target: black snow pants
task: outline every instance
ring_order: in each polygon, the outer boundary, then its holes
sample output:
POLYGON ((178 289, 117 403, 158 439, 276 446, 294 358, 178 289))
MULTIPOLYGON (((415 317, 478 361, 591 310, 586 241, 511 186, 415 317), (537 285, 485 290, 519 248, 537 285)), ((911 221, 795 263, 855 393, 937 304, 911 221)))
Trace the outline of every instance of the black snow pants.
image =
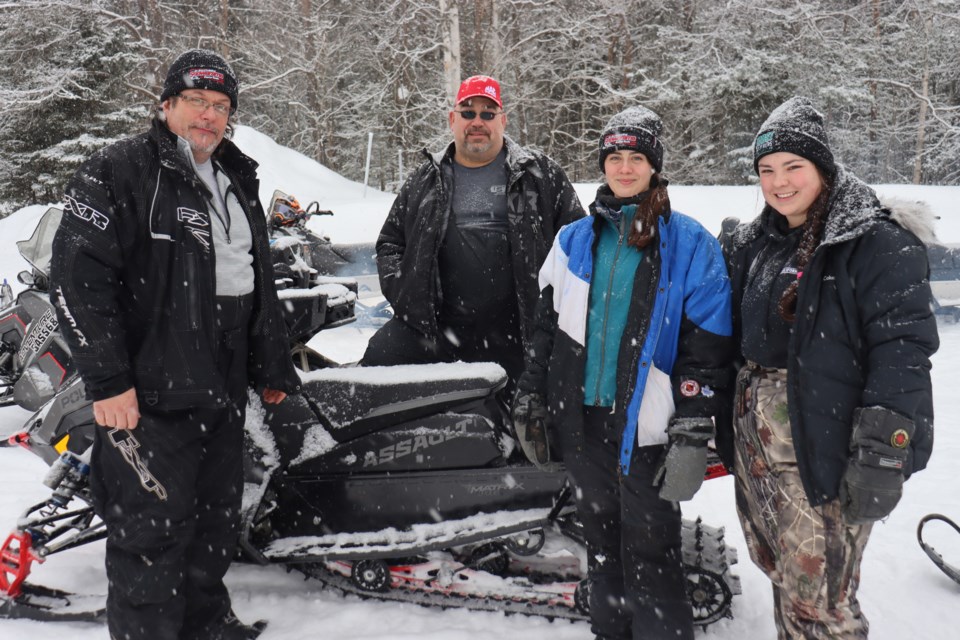
POLYGON ((461 361, 466 362, 495 362, 505 369, 509 382, 503 396, 511 399, 516 380, 524 370, 522 341, 517 330, 498 326, 468 325, 455 326, 448 324, 441 327, 441 338, 436 341, 429 339, 398 318, 392 318, 372 336, 361 362, 362 366, 388 366, 402 364, 418 364, 461 361))
POLYGON ((253 295, 240 298, 220 298, 218 364, 232 402, 225 409, 201 408, 168 412, 151 411, 141 403, 141 420, 133 431, 97 428, 93 448, 91 481, 95 506, 107 526, 106 565, 108 580, 107 619, 112 640, 195 640, 212 637, 221 620, 232 610, 223 578, 235 554, 243 485, 242 454, 247 382, 247 328, 253 295))
POLYGON ((619 471, 619 446, 622 424, 613 422, 609 407, 584 407, 584 445, 580 452, 564 445, 565 462, 576 489, 576 501, 587 545, 589 582, 589 607, 593 632, 599 640, 692 640, 694 636, 692 612, 682 568, 681 533, 681 513, 678 504, 660 499, 652 480, 664 446, 634 447, 629 476, 621 477, 619 471))

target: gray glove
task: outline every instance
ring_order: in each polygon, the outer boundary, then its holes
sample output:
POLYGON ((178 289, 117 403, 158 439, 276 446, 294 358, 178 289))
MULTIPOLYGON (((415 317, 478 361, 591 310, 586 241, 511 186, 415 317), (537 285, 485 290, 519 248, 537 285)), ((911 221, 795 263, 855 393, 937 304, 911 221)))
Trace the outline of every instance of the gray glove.
POLYGON ((911 420, 892 411, 880 407, 858 408, 854 413, 853 430, 850 446, 851 456, 840 487, 840 498, 844 519, 850 525, 867 524, 888 516, 900 500, 904 480, 903 466, 907 459, 910 441, 915 431, 915 425, 911 420))
POLYGON ((550 453, 549 440, 546 425, 547 412, 544 398, 540 394, 518 391, 512 407, 512 418, 517 439, 526 457, 539 468, 545 470, 553 470, 558 466, 550 461, 550 453))
POLYGON ((712 420, 707 417, 674 417, 670 421, 667 431, 669 440, 665 453, 654 476, 653 485, 660 486, 659 495, 661 499, 671 501, 683 501, 691 499, 700 487, 703 481, 707 465, 708 441, 714 437, 715 428, 712 420))

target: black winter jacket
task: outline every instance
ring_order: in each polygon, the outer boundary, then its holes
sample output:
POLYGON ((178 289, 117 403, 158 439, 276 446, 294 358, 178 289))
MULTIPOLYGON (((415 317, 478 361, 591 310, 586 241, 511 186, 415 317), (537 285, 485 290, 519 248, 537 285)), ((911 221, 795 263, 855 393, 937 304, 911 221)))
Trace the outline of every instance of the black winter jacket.
MULTIPOLYGON (((831 199, 822 240, 800 278, 796 315, 788 349, 788 409, 800 475, 810 504, 819 505, 838 497, 841 480, 848 463, 854 409, 880 406, 913 420, 916 426, 904 475, 925 468, 933 446, 933 416, 930 357, 940 345, 931 304, 928 263, 924 244, 889 211, 881 206, 873 190, 840 167, 831 199)), ((741 343, 741 317, 748 313, 767 313, 742 308, 743 289, 752 263, 764 246, 771 212, 768 206, 758 218, 735 228, 728 262, 733 290, 734 337, 739 350, 741 343)), ((733 451, 729 442, 718 443, 721 453, 733 451)), ((717 435, 719 439, 733 438, 731 431, 717 435)), ((724 461, 731 467, 729 455, 724 461)))
MULTIPOLYGON (((135 386, 141 405, 159 410, 225 406, 228 399, 216 366, 215 299, 215 260, 207 201, 209 191, 177 147, 177 137, 158 119, 149 132, 112 144, 88 159, 66 186, 64 216, 54 241, 51 273, 53 300, 57 308, 61 327, 87 391, 96 400, 108 398, 135 386)), ((249 330, 249 379, 258 388, 268 387, 292 393, 299 389, 299 381, 289 356, 289 346, 275 288, 264 213, 258 198, 257 164, 227 139, 222 142, 212 158, 229 177, 252 230, 255 280, 255 303, 249 330)))
MULTIPOLYGON (((382 292, 393 307, 395 315, 425 336, 435 339, 439 336, 438 315, 442 305, 442 293, 439 282, 438 258, 450 216, 454 146, 452 142, 443 153, 433 154, 424 151, 427 160, 406 180, 393 204, 376 243, 378 271, 382 292)), ((522 334, 527 345, 531 331, 531 318, 539 293, 537 274, 559 227, 584 216, 584 212, 571 185, 559 165, 541 153, 524 148, 505 137, 506 161, 508 172, 507 197, 509 233, 514 278, 522 334)))

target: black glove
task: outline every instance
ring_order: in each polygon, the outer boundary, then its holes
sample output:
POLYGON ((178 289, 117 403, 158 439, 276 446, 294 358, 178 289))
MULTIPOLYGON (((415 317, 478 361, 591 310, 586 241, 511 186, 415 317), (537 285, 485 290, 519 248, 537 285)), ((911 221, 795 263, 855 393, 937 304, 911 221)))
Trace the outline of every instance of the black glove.
POLYGON ((667 431, 669 442, 654 477, 653 484, 660 487, 659 495, 662 500, 683 501, 691 499, 700 487, 703 481, 707 465, 708 441, 714 437, 714 422, 708 417, 674 417, 670 419, 667 431))
POLYGON ((915 431, 915 425, 911 420, 892 411, 878 407, 858 408, 854 414, 850 451, 851 456, 840 487, 840 498, 844 519, 850 525, 867 524, 888 516, 901 498, 904 479, 903 466, 907 459, 910 441, 915 431))
POLYGON ((517 439, 526 457, 539 468, 545 470, 553 470, 558 465, 551 463, 549 441, 546 426, 547 411, 544 398, 540 394, 518 391, 512 407, 512 418, 517 439))

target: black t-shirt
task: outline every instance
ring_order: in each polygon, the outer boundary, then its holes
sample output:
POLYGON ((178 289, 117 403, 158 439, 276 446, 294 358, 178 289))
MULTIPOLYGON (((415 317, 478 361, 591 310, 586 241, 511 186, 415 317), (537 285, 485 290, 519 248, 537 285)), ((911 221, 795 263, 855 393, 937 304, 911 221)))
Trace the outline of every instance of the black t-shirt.
POLYGON ((454 177, 450 219, 439 257, 439 269, 443 303, 440 314, 441 324, 448 325, 512 328, 516 323, 517 304, 510 255, 509 229, 506 192, 507 181, 506 152, 502 151, 489 165, 471 169, 453 162, 454 177))
POLYGON ((789 230, 784 217, 775 214, 766 230, 767 242, 755 259, 749 270, 741 304, 742 332, 741 346, 744 357, 748 360, 769 368, 786 368, 788 347, 792 326, 779 315, 778 306, 782 295, 789 285, 797 279, 795 255, 802 235, 802 226, 789 230))

